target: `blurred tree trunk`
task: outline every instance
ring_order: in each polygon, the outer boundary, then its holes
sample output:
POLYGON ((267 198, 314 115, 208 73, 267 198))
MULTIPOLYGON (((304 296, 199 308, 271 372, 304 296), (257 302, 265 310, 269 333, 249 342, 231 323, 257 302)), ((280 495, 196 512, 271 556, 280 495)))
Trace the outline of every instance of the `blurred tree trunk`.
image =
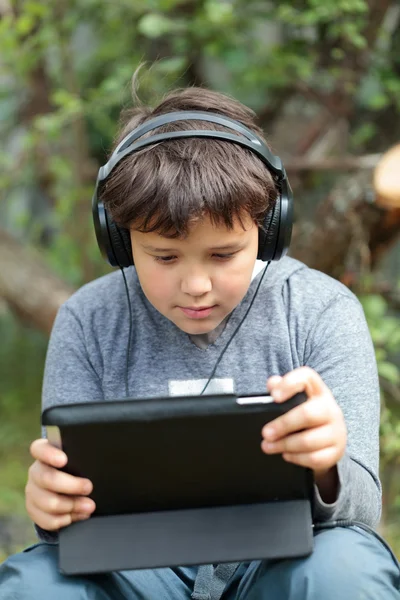
POLYGON ((360 277, 376 267, 381 259, 393 246, 400 236, 400 209, 383 209, 365 197, 366 187, 360 187, 361 175, 351 177, 345 178, 318 207, 315 219, 311 226, 307 223, 299 223, 294 229, 290 254, 310 267, 324 272, 350 286, 356 285, 360 277))
POLYGON ((400 179, 397 174, 400 157, 400 144, 383 154, 376 166, 372 179, 369 171, 361 171, 342 177, 326 199, 319 204, 311 231, 309 223, 299 223, 295 229, 291 249, 291 255, 304 262, 309 266, 339 279, 347 285, 352 286, 357 284, 360 276, 374 268, 400 237, 400 179), (367 196, 373 180, 374 198, 367 196))
POLYGON ((13 312, 22 320, 49 334, 56 314, 60 306, 75 290, 68 285, 53 273, 42 261, 39 254, 23 246, 5 231, 0 228, 0 298, 4 299, 13 312))

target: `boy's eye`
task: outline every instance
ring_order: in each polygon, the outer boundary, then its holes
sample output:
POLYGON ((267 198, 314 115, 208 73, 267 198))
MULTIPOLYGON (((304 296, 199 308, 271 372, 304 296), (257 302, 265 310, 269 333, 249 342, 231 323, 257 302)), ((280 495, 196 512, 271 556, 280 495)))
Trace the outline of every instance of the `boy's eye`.
MULTIPOLYGON (((169 256, 154 256, 154 259, 158 262, 166 264, 171 263, 175 260, 176 260, 177 257, 173 255, 169 256)), ((217 259, 218 260, 228 260, 233 257, 236 253, 228 253, 224 254, 218 253, 216 253, 212 255, 212 257, 217 259)))
POLYGON ((174 256, 155 256, 154 259, 159 262, 166 263, 172 262, 176 257, 174 256))
POLYGON ((234 253, 230 253, 226 254, 214 254, 213 256, 220 260, 226 260, 232 258, 234 255, 234 253))

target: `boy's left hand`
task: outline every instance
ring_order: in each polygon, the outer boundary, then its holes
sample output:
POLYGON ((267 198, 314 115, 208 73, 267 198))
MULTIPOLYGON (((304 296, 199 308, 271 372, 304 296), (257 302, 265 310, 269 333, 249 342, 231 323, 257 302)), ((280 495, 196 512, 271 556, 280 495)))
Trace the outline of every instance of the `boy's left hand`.
POLYGON ((313 469, 317 484, 323 487, 332 474, 333 469, 345 452, 347 437, 347 431, 343 414, 329 389, 318 374, 312 369, 308 367, 300 367, 288 373, 284 377, 276 376, 270 377, 267 382, 268 389, 276 402, 283 402, 300 392, 306 392, 308 400, 267 424, 262 430, 263 439, 261 445, 263 451, 268 454, 282 453, 284 460, 313 469))

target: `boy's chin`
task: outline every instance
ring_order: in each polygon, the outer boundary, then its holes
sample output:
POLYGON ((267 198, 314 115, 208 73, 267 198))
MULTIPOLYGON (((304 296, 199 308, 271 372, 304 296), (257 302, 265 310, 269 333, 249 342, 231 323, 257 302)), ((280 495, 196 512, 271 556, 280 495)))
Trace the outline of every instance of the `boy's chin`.
POLYGON ((175 323, 179 329, 181 329, 185 333, 189 335, 197 335, 206 334, 210 333, 217 328, 221 321, 216 321, 218 322, 212 321, 214 322, 207 322, 179 323, 175 323))

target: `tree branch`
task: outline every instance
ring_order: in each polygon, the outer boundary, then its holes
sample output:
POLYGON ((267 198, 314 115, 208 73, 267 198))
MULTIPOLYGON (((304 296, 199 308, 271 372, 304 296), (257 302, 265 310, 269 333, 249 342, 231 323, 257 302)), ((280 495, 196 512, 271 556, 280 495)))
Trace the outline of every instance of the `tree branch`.
POLYGON ((37 252, 22 245, 5 230, 0 229, 0 297, 4 299, 12 310, 22 319, 48 334, 50 333, 55 316, 60 306, 75 290, 50 271, 37 252))
POLYGON ((400 209, 382 207, 365 196, 370 184, 370 173, 364 170, 342 177, 326 199, 319 204, 313 224, 303 222, 297 223, 294 229, 290 253, 293 257, 297 258, 311 267, 324 272, 340 280, 348 286, 356 285, 360 277, 376 267, 383 254, 391 248, 400 236, 400 209))
POLYGON ((353 156, 349 155, 341 157, 328 157, 317 160, 313 160, 306 157, 294 157, 285 162, 285 167, 288 172, 315 171, 339 171, 343 172, 348 171, 357 171, 363 169, 373 169, 378 163, 382 155, 381 153, 362 156, 353 156))

